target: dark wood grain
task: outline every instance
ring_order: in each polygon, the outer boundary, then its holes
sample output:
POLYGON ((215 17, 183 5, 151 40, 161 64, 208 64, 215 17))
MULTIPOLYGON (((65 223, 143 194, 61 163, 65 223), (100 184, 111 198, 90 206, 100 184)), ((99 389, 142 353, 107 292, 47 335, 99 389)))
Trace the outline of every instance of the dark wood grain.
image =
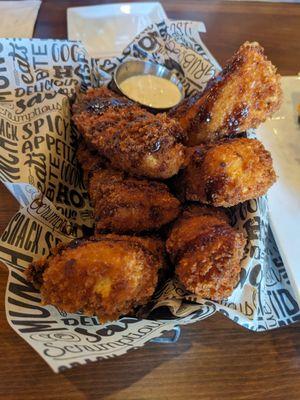
MULTIPOLYGON (((53 374, 37 354, 11 330, 5 318, 4 297, 7 274, 5 267, 0 266, 0 399, 49 399, 164 400, 193 399, 206 400, 279 399, 300 400, 300 324, 265 333, 252 333, 242 328, 220 315, 182 329, 182 335, 178 343, 165 345, 150 344, 139 350, 118 358, 77 368, 58 375, 53 374)), ((173 18, 201 20, 205 22, 208 33, 202 36, 206 44, 222 64, 244 40, 256 40, 263 44, 268 54, 282 74, 296 74, 300 69, 300 31, 299 27, 300 5, 284 4, 169 0, 162 2, 169 16, 173 18)), ((79 1, 43 1, 35 31, 35 37, 66 38, 66 7, 100 3, 100 1, 79 1)), ((1 232, 19 206, 4 187, 0 185, 0 230, 1 232)))
MULTIPOLYGON (((208 32, 202 36, 205 43, 222 65, 244 41, 257 41, 264 46, 267 54, 278 67, 280 73, 284 75, 298 74, 300 67, 300 31, 299 26, 300 22, 300 5, 296 4, 264 3, 254 2, 226 1, 176 0, 161 0, 169 18, 204 21, 208 32)), ((103 3, 111 3, 115 1, 83 0, 43 0, 35 30, 35 37, 48 38, 67 38, 66 8, 87 5, 103 3)))

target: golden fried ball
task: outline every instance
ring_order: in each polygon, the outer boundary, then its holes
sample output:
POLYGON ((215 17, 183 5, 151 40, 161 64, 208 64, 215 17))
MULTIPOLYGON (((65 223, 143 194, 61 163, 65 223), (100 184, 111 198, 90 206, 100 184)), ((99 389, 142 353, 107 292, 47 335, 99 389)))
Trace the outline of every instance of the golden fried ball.
POLYGON ((235 139, 228 139, 211 146, 193 148, 189 164, 184 172, 184 182, 187 200, 198 201, 218 207, 230 207, 242 202, 264 195, 276 180, 276 175, 273 168, 271 155, 264 147, 262 143, 255 139, 243 138, 237 138, 235 139))
POLYGON ((118 319, 122 315, 132 312, 136 306, 146 304, 151 297, 156 287, 160 265, 159 259, 152 254, 147 248, 136 241, 129 241, 124 238, 103 237, 95 240, 76 240, 61 248, 48 258, 32 263, 27 272, 27 277, 30 281, 39 284, 43 303, 56 306, 67 312, 75 312, 81 310, 87 315, 97 315, 101 322, 118 319), (38 275, 41 270, 42 278, 38 275))
POLYGON ((187 145, 193 146, 218 140, 223 137, 236 134, 256 127, 280 108, 282 93, 280 82, 280 75, 276 74, 276 69, 264 54, 264 49, 256 42, 245 42, 227 62, 223 70, 209 81, 203 93, 199 93, 184 100, 181 104, 170 111, 169 115, 176 119, 187 134, 187 145))
POLYGON ((90 181, 88 190, 94 209, 96 224, 96 231, 101 231, 103 230, 118 233, 149 231, 153 229, 157 229, 175 219, 179 213, 180 209, 180 203, 169 191, 168 187, 164 183, 146 180, 127 176, 124 172, 107 169, 101 169, 94 172, 90 181))
POLYGON ((227 217, 223 211, 219 210, 215 211, 201 206, 195 206, 184 211, 182 216, 176 221, 169 236, 166 244, 167 250, 172 260, 176 267, 176 273, 179 279, 187 290, 201 297, 216 300, 220 300, 228 297, 232 292, 234 287, 238 282, 245 241, 244 236, 229 225, 227 217))

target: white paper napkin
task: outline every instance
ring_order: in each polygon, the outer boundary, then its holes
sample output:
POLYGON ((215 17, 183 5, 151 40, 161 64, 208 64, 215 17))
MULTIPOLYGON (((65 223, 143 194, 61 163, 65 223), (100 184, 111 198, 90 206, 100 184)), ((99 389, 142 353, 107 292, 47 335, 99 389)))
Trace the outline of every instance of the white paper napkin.
POLYGON ((0 37, 6 37, 31 38, 33 34, 34 27, 37 16, 41 2, 40 0, 33 0, 31 1, 0 1, 0 13, 1 17, 0 30, 0 37))

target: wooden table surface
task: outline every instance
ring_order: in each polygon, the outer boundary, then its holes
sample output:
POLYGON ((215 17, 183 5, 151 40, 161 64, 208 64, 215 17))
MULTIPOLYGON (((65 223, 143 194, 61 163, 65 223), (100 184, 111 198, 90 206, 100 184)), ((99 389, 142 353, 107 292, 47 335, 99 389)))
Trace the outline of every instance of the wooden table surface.
MULTIPOLYGON (((7 275, 6 268, 2 265, 0 269, 0 399, 58 399, 163 400, 192 399, 215 400, 264 399, 268 400, 279 399, 300 400, 300 323, 267 333, 255 333, 247 331, 219 314, 202 322, 183 328, 180 340, 175 344, 149 344, 144 348, 121 357, 76 368, 56 376, 35 352, 9 328, 5 315, 4 298, 7 275)), ((243 41, 257 39, 265 48, 267 53, 282 74, 297 74, 300 70, 300 5, 294 4, 199 1, 193 0, 169 0, 162 1, 169 18, 203 20, 208 30, 203 39, 211 51, 222 64, 243 41)), ((66 38, 66 7, 101 3, 101 1, 79 0, 43 1, 37 21, 34 36, 44 38, 66 38)), ((17 204, 4 187, 0 185, 0 233, 18 208, 17 204)))

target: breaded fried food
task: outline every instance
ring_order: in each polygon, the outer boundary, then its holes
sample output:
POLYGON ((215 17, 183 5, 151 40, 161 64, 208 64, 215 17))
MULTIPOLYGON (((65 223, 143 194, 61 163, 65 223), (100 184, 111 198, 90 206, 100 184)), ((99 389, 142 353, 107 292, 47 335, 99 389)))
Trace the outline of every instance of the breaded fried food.
POLYGON ((159 278, 162 278, 165 273, 167 272, 168 266, 166 259, 166 253, 165 244, 163 240, 155 236, 139 236, 131 235, 133 236, 125 235, 120 235, 112 233, 110 234, 105 234, 97 233, 93 236, 96 238, 105 238, 120 239, 133 242, 138 243, 147 249, 157 260, 160 266, 159 269, 159 278))
POLYGON ((126 175, 124 172, 110 169, 101 169, 94 172, 90 180, 88 191, 94 210, 96 225, 96 231, 108 231, 118 233, 150 231, 148 230, 157 229, 175 219, 179 213, 180 209, 180 202, 170 193, 168 188, 164 183, 131 177, 126 175))
POLYGON ((36 289, 40 289, 43 283, 43 275, 48 266, 48 264, 47 260, 55 256, 66 247, 66 244, 62 243, 60 243, 56 246, 51 248, 47 257, 42 257, 39 259, 31 263, 25 271, 25 275, 26 275, 28 281, 31 282, 36 289))
POLYGON ((190 160, 180 179, 185 188, 186 199, 212 205, 218 207, 230 207, 247 200, 256 198, 265 194, 276 180, 276 175, 273 168, 271 155, 264 147, 262 143, 256 139, 242 138, 226 139, 213 145, 191 148, 190 160))
POLYGON ((182 166, 185 158, 184 147, 181 143, 183 139, 183 132, 178 123, 164 114, 154 115, 139 106, 128 99, 120 96, 106 88, 91 89, 84 95, 79 96, 73 107, 73 119, 77 127, 88 144, 93 146, 98 152, 110 160, 113 167, 129 172, 135 175, 161 179, 166 179, 176 174, 182 166))
POLYGON ((136 241, 129 241, 123 238, 108 238, 102 237, 94 240, 75 240, 60 248, 55 254, 46 259, 32 263, 27 272, 28 279, 33 283, 38 269, 43 269, 41 284, 41 294, 43 303, 56 306, 67 312, 75 312, 81 310, 87 315, 97 315, 101 322, 114 320, 133 311, 136 306, 146 304, 154 292, 157 282, 157 276, 160 265, 158 259, 144 246, 136 241))
POLYGON ((207 88, 202 92, 185 100, 168 114, 177 119, 187 135, 187 145, 192 146, 218 140, 223 137, 236 134, 251 128, 255 128, 279 108, 282 96, 282 92, 280 84, 280 76, 276 73, 276 69, 264 54, 264 49, 256 42, 251 43, 245 42, 227 63, 223 70, 207 84, 207 88))
POLYGON ((36 289, 40 289, 43 283, 43 274, 47 266, 47 262, 45 257, 41 258, 35 262, 31 263, 25 272, 26 272, 26 276, 28 281, 31 282, 36 289))
POLYGON ((242 234, 237 231, 229 225, 226 214, 220 210, 209 209, 206 207, 194 206, 184 211, 182 215, 175 223, 172 229, 166 244, 167 250, 176 267, 176 274, 187 290, 201 297, 216 300, 221 300, 228 297, 232 293, 233 289, 238 282, 244 248, 246 242, 242 234))
POLYGON ((98 152, 92 149, 88 148, 85 142, 81 141, 78 146, 76 154, 81 167, 83 172, 83 179, 86 186, 88 185, 89 177, 90 173, 101 166, 105 165, 105 160, 100 156, 98 152))

